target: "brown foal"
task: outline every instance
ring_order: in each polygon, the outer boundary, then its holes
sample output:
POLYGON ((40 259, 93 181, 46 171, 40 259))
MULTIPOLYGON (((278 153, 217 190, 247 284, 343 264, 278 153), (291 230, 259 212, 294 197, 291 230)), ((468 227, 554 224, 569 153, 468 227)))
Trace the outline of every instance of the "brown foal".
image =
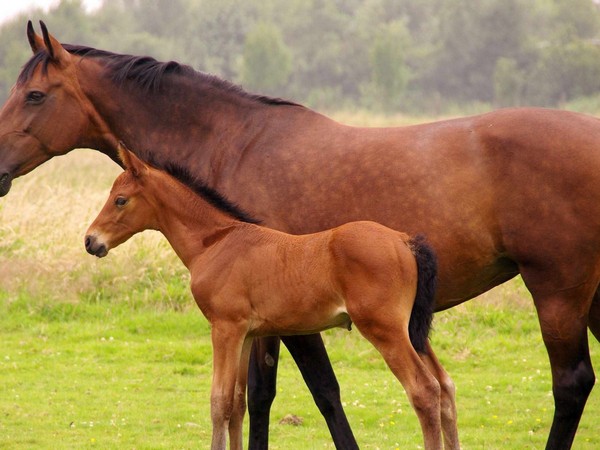
POLYGON ((127 170, 116 179, 106 204, 87 232, 85 243, 87 252, 102 257, 136 233, 148 229, 161 230, 190 272, 192 292, 197 304, 210 323, 213 349, 213 378, 211 394, 212 449, 225 449, 228 431, 231 449, 242 449, 242 423, 246 408, 245 397, 249 355, 253 338, 258 336, 314 333, 333 327, 350 328, 352 323, 379 351, 394 374, 403 385, 421 424, 426 449, 440 449, 444 440, 446 448, 458 448, 454 398, 442 393, 435 368, 440 366, 427 341, 434 305, 434 286, 437 266, 433 252, 422 239, 411 239, 406 235, 373 222, 352 222, 327 231, 306 235, 291 235, 256 225, 240 211, 217 193, 205 187, 193 190, 187 185, 190 181, 181 169, 166 168, 169 173, 150 167, 122 147, 119 154, 127 170))

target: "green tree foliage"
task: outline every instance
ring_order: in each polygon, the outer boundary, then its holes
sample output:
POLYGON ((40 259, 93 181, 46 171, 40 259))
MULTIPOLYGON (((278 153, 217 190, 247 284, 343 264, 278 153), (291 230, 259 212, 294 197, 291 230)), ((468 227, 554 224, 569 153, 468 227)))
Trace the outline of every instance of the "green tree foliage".
POLYGON ((523 86, 522 75, 519 69, 517 62, 511 58, 501 57, 496 62, 496 66, 494 72, 494 98, 496 106, 517 106, 521 103, 523 86))
POLYGON ((410 43, 410 34, 402 22, 396 21, 379 29, 374 40, 370 53, 370 61, 372 76, 367 93, 369 98, 374 102, 375 106, 387 112, 393 111, 401 106, 400 102, 407 86, 410 76, 410 70, 406 63, 406 53, 410 43))
POLYGON ((243 53, 242 80, 249 88, 265 92, 281 88, 288 80, 291 70, 291 52, 284 42, 282 34, 278 28, 272 24, 260 22, 247 34, 243 53))
POLYGON ((315 107, 336 109, 357 105, 388 111, 403 110, 440 112, 444 107, 482 102, 498 106, 536 104, 556 107, 579 96, 600 95, 600 5, 594 0, 368 0, 105 0, 100 8, 86 13, 81 0, 63 0, 46 13, 37 10, 0 26, 0 100, 5 99, 22 65, 30 55, 25 35, 26 18, 43 19, 60 40, 125 53, 151 55, 160 60, 176 60, 244 85, 247 89, 289 98, 315 107))

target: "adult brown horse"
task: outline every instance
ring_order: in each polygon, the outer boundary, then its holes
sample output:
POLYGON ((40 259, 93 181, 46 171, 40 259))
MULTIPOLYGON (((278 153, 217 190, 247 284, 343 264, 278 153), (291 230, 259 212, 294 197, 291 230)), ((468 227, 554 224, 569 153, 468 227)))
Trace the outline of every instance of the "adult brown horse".
MULTIPOLYGON (((62 46, 43 28, 43 39, 28 25, 28 37, 35 55, 26 63, 0 115, 0 195, 9 192, 11 180, 32 170, 46 160, 79 147, 96 149, 117 160, 116 145, 119 139, 159 166, 176 160, 268 226, 296 234, 323 230, 352 220, 369 219, 411 234, 424 233, 438 253, 440 280, 436 299, 438 311, 459 304, 521 273, 532 294, 551 363, 555 411, 547 448, 568 448, 572 443, 584 406, 595 380, 588 348, 587 327, 600 338, 600 297, 597 291, 600 278, 600 120, 575 113, 538 109, 508 109, 474 117, 400 128, 369 129, 344 126, 306 108, 288 102, 250 95, 224 82, 175 63, 160 63, 150 58, 125 56, 77 46, 62 46)), ((285 339, 329 425, 337 447, 352 448, 355 444, 339 402, 339 390, 318 336, 285 339)), ((278 341, 273 339, 256 346, 249 381, 249 411, 252 448, 266 446, 270 402, 274 393, 278 341)))
POLYGON ((348 223, 330 230, 302 235, 290 235, 252 223, 246 214, 221 195, 180 167, 169 164, 164 171, 150 167, 124 148, 118 151, 126 170, 115 181, 105 205, 86 233, 85 248, 91 254, 102 257, 135 234, 148 229, 161 231, 190 272, 192 292, 197 305, 210 323, 213 352, 213 380, 211 390, 212 450, 225 450, 228 433, 231 449, 242 449, 242 427, 245 411, 246 383, 251 345, 254 337, 313 333, 334 327, 351 328, 352 324, 377 348, 394 374, 404 387, 421 425, 426 450, 442 449, 442 428, 447 450, 459 448, 455 414, 450 422, 441 415, 441 390, 437 379, 435 357, 427 341, 433 314, 437 265, 434 253, 424 240, 366 221, 348 223))

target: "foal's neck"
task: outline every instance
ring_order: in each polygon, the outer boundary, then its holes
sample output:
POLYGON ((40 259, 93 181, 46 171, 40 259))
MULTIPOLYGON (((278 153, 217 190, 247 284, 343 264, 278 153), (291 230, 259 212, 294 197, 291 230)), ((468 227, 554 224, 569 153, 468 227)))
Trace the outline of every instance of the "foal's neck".
MULTIPOLYGON (((167 239, 180 259, 189 270, 194 260, 222 238, 235 229, 244 225, 244 223, 219 210, 189 188, 181 183, 169 177, 167 182, 161 179, 157 180, 153 185, 154 202, 159 229, 167 239)), ((162 173, 161 177, 168 177, 162 173)))

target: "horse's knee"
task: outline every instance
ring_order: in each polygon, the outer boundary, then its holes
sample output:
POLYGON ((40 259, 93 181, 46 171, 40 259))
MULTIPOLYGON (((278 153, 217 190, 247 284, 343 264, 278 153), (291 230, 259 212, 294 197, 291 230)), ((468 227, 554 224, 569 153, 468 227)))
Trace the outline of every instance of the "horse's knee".
POLYGON ((340 388, 336 378, 330 378, 326 381, 313 388, 312 392, 315 403, 322 414, 327 417, 328 415, 333 414, 341 403, 340 388))
POLYGON ((243 418, 246 412, 246 395, 245 391, 236 389, 233 411, 232 412, 232 417, 234 417, 243 422, 243 418))
POLYGON ((556 409, 557 418, 581 415, 583 409, 590 393, 595 383, 595 375, 592 367, 590 363, 586 361, 581 361, 574 369, 561 371, 561 375, 557 377, 553 380, 553 391, 556 409))
POLYGON ((455 399, 456 389, 455 383, 447 374, 438 380, 440 384, 441 393, 442 397, 450 398, 455 399))
POLYGON ((456 388, 454 382, 448 375, 439 380, 440 386, 440 397, 441 409, 442 415, 455 416, 456 414, 455 400, 456 394, 456 388))
POLYGON ((214 426, 229 422, 234 410, 233 400, 230 396, 220 395, 216 395, 212 394, 211 397, 211 415, 212 421, 214 426))
POLYGON ((440 402, 442 389, 440 384, 433 376, 430 380, 420 381, 418 388, 411 391, 409 395, 411 403, 421 422, 426 421, 431 423, 431 425, 438 425, 440 418, 440 402))

